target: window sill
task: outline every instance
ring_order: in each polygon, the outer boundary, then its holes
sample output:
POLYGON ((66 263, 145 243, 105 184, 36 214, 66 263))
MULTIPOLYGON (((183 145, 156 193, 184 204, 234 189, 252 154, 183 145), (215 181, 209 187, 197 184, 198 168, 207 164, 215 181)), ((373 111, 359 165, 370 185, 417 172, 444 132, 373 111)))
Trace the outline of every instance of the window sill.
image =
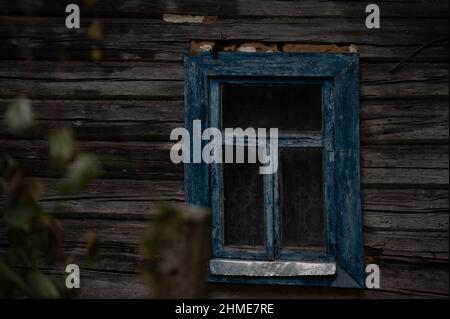
POLYGON ((222 259, 212 259, 209 266, 211 275, 230 276, 268 277, 287 277, 310 276, 332 276, 336 274, 336 263, 332 262, 305 262, 283 261, 254 261, 244 260, 222 259))

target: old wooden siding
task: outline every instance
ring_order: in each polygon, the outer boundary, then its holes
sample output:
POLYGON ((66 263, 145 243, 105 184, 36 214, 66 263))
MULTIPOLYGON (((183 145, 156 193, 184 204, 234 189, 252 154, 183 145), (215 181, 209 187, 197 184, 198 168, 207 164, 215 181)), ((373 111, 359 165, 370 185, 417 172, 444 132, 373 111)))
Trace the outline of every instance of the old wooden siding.
MULTIPOLYGON (((300 287, 269 287, 212 285, 212 297, 437 297, 448 296, 448 215, 449 211, 448 96, 448 42, 438 42, 428 47, 393 74, 388 71, 402 59, 427 42, 448 36, 448 0, 375 1, 381 6, 382 26, 381 30, 367 30, 364 25, 366 4, 362 1, 345 1, 167 0, 163 1, 123 0, 99 1, 92 7, 82 6, 81 30, 65 29, 64 3, 57 0, 2 1, 0 12, 0 111, 2 115, 10 99, 22 93, 32 100, 40 128, 31 135, 18 138, 10 135, 0 125, 0 150, 13 153, 29 176, 42 177, 46 189, 42 205, 63 221, 66 233, 66 245, 78 258, 81 252, 83 234, 90 229, 96 230, 101 241, 101 255, 96 265, 83 268, 82 297, 145 297, 148 291, 135 270, 140 259, 138 245, 142 231, 154 214, 159 204, 168 201, 180 202, 184 200, 182 167, 171 163, 169 157, 170 144, 168 140, 171 129, 184 125, 182 53, 192 40, 265 41, 278 43, 291 42, 322 44, 356 45, 361 55, 362 192, 365 252, 368 263, 377 263, 382 269, 382 289, 378 291, 304 288, 300 287), (81 148, 96 153, 104 162, 104 175, 81 194, 69 197, 59 195, 54 173, 47 168, 48 151, 45 140, 47 128, 74 127, 81 148), (165 22, 162 17, 167 13, 211 16, 202 23, 194 24, 165 22), (98 18, 103 28, 103 37, 99 43, 89 38, 87 30, 93 20, 98 18), (100 46, 103 56, 101 62, 91 62, 91 47, 100 46)), ((0 232, 0 246, 5 247, 4 232, 0 232)), ((54 270, 55 274, 63 275, 63 268, 54 270)))

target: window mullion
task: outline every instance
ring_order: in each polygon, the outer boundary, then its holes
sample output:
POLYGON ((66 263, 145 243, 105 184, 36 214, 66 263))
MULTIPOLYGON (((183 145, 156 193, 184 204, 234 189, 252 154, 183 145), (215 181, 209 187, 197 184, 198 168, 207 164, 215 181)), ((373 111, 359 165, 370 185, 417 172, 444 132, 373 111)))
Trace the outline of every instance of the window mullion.
MULTIPOLYGON (((274 253, 274 259, 280 259, 281 239, 281 218, 280 201, 279 196, 280 192, 279 188, 280 186, 280 182, 279 177, 280 179, 279 169, 271 176, 272 180, 272 184, 273 204, 274 202, 273 209, 273 214, 274 218, 273 223, 273 229, 274 245, 273 249, 274 253)), ((278 155, 278 162, 280 166, 279 154, 278 155)))
POLYGON ((274 210, 275 204, 274 206, 273 178, 273 174, 271 175, 264 175, 264 196, 265 216, 266 244, 267 260, 275 260, 274 249, 274 220, 276 219, 274 215, 274 210))
POLYGON ((324 88, 323 97, 324 102, 323 104, 325 124, 324 128, 324 162, 325 194, 327 242, 327 258, 334 260, 336 255, 336 218, 335 195, 336 186, 335 185, 335 105, 335 98, 333 95, 333 85, 331 81, 324 81, 324 88))

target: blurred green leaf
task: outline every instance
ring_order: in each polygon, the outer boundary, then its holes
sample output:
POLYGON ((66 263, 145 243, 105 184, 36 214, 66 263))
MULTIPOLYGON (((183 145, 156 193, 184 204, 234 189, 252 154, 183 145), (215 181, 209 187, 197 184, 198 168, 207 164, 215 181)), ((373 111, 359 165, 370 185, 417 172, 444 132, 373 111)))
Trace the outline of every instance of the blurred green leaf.
POLYGON ((37 208, 32 204, 25 201, 21 201, 10 205, 4 209, 4 221, 10 226, 27 232, 30 230, 33 219, 38 212, 37 208))
POLYGON ((9 295, 12 293, 15 287, 19 288, 23 293, 28 294, 29 292, 28 288, 26 284, 22 279, 19 274, 11 269, 0 259, 0 294, 6 297, 10 297, 9 295))
POLYGON ((76 147, 75 143, 73 130, 68 128, 63 128, 65 129, 60 129, 53 132, 49 135, 49 146, 50 156, 52 163, 59 167, 62 167, 70 161, 74 155, 76 147))
POLYGON ((63 249, 64 233, 62 225, 55 219, 49 215, 45 213, 41 213, 35 224, 34 231, 39 237, 39 242, 43 256, 48 262, 52 263, 59 260, 63 257, 63 249))
POLYGON ((36 298, 49 299, 54 299, 59 298, 60 294, 54 283, 52 282, 50 278, 42 273, 37 271, 33 271, 28 274, 28 280, 30 287, 32 296, 36 298))
POLYGON ((79 191, 87 184, 91 181, 97 178, 100 174, 101 170, 101 166, 95 155, 84 153, 79 155, 71 165, 68 170, 64 183, 63 188, 63 192, 66 194, 73 194, 79 191))
POLYGON ((91 59, 94 61, 98 61, 102 60, 103 55, 102 50, 97 47, 93 47, 91 51, 91 59))
MULTIPOLYGON (((6 154, 2 155, 0 161, 0 191, 6 195, 5 201, 5 207, 1 212, 4 223, 8 226, 5 235, 7 239, 7 251, 4 255, 4 262, 0 257, 0 298, 5 297, 60 298, 65 288, 54 283, 48 276, 37 270, 41 267, 48 267, 55 262, 66 261, 63 249, 64 234, 61 224, 51 216, 42 211, 39 203, 42 187, 38 180, 25 178, 24 173, 13 159, 6 154), (17 270, 10 265, 21 267, 17 270)), ((54 130, 49 136, 49 150, 52 164, 63 167, 70 163, 67 170, 63 186, 65 192, 71 194, 76 193, 88 183, 99 176, 101 171, 101 166, 95 155, 82 153, 75 157, 76 151, 76 144, 72 129, 54 130)), ((10 105, 5 115, 5 122, 10 131, 20 133, 33 125, 33 112, 30 102, 26 99, 18 99, 10 105)), ((93 263, 98 255, 98 244, 96 234, 91 232, 87 237, 87 263, 93 263)), ((101 36, 101 26, 94 31, 94 36, 101 36)))
POLYGON ((25 196, 37 206, 38 206, 38 202, 39 202, 43 187, 39 180, 32 178, 25 181, 24 180, 26 192, 25 196))
MULTIPOLYGON (((61 224, 50 215, 42 211, 39 201, 42 187, 38 180, 25 178, 24 173, 13 159, 7 154, 2 154, 0 161, 0 192, 5 194, 5 207, 1 212, 1 217, 7 226, 5 234, 7 241, 7 252, 0 259, 0 297, 61 298, 63 291, 67 291, 64 287, 57 285, 46 275, 37 269, 43 267, 48 267, 55 262, 67 261, 63 250, 64 234, 61 224), (17 270, 10 265, 21 267, 17 270)), ((63 186, 65 192, 69 194, 76 193, 88 183, 99 176, 101 171, 101 166, 95 155, 82 153, 75 157, 76 151, 76 144, 72 129, 54 130, 49 136, 49 151, 52 164, 65 168, 69 162, 63 186)), ((33 125, 33 113, 30 102, 26 99, 18 99, 10 105, 5 115, 5 122, 10 131, 20 133, 33 125)), ((87 251, 86 262, 91 263, 95 262, 98 252, 98 241, 95 233, 89 233, 86 238, 87 242, 87 251)), ((95 30, 100 37, 101 28, 95 30)))
POLYGON ((91 231, 86 234, 86 263, 89 265, 93 265, 98 257, 99 251, 98 239, 96 233, 92 231, 91 231))
POLYGON ((95 19, 91 24, 88 30, 88 34, 91 39, 99 41, 100 40, 103 38, 103 29, 101 24, 99 20, 97 19, 95 19))
POLYGON ((19 133, 27 129, 32 126, 34 118, 33 109, 32 111, 31 103, 28 99, 24 98, 20 98, 13 101, 9 106, 6 112, 4 120, 7 127, 13 133, 19 133))
POLYGON ((181 213, 173 206, 162 205, 160 208, 160 214, 156 216, 152 227, 148 227, 143 237, 142 246, 144 254, 151 260, 160 254, 158 253, 166 247, 171 245, 176 238, 176 233, 178 230, 177 224, 178 226, 182 220, 181 213))
POLYGON ((98 0, 84 0, 84 3, 89 6, 93 6, 96 2, 98 0))
POLYGON ((2 180, 5 184, 5 189, 7 189, 9 185, 7 185, 11 178, 18 174, 16 174, 18 170, 18 166, 15 160, 10 157, 11 156, 4 154, 6 155, 3 155, 0 161, 0 177, 2 177, 2 180))

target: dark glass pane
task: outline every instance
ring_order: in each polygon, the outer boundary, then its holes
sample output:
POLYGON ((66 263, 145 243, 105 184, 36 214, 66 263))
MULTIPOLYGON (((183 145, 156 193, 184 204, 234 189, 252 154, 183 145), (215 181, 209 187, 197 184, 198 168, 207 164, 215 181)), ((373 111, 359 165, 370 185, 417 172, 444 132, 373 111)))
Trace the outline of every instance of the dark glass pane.
POLYGON ((263 187, 263 175, 259 174, 259 164, 224 164, 223 174, 224 182, 224 237, 225 245, 238 246, 264 246, 265 238, 265 227, 263 187))
POLYGON ((223 120, 223 128, 234 128, 238 127, 245 128, 251 127, 256 128, 277 128, 281 131, 320 131, 322 128, 322 87, 319 85, 222 85, 222 92, 223 120))
POLYGON ((325 243, 324 224, 323 170, 322 159, 322 149, 318 148, 287 148, 281 150, 280 156, 281 160, 280 191, 282 222, 282 247, 289 247, 314 248, 322 249, 325 243))

